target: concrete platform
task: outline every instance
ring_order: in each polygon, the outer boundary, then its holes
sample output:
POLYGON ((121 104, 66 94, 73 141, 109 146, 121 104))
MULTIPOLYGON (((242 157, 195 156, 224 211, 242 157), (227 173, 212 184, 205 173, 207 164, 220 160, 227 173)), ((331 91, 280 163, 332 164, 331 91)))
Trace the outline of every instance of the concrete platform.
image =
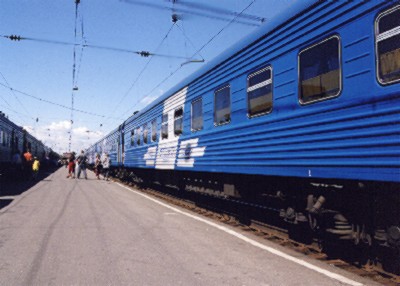
POLYGON ((313 260, 252 235, 167 204, 119 184, 95 179, 93 173, 89 172, 89 179, 67 179, 64 167, 34 185, 27 191, 13 197, 11 203, 0 210, 0 285, 7 285, 379 285, 373 282, 357 277, 331 266, 313 260))

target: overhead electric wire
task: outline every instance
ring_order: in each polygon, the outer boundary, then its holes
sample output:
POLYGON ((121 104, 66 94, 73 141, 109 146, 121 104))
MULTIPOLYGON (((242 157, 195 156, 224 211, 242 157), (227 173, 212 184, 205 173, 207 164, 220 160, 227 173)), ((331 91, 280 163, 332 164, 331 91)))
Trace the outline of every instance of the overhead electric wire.
MULTIPOLYGON (((31 114, 27 111, 25 107, 21 102, 14 92, 11 89, 10 91, 14 96, 17 100, 20 105, 25 111, 27 115, 23 115, 30 118, 34 120, 34 119, 31 114)), ((1 96, 1 99, 10 107, 6 109, 8 109, 12 111, 18 115, 21 116, 22 113, 18 112, 15 111, 6 99, 1 96)), ((0 73, 4 80, 6 84, 6 87, 10 88, 10 85, 4 75, 0 72, 0 73)), ((22 118, 20 116, 21 121, 25 123, 26 125, 26 121, 22 118)))
MULTIPOLYGON (((146 6, 155 9, 164 10, 168 10, 172 12, 173 13, 177 12, 182 13, 194 15, 196 16, 209 18, 217 20, 226 21, 231 21, 230 19, 224 18, 218 15, 214 15, 206 14, 200 12, 196 12, 190 9, 172 8, 152 3, 148 3, 147 1, 133 0, 119 0, 126 3, 135 5, 146 6)), ((240 14, 238 14, 234 19, 236 23, 245 25, 254 26, 260 26, 260 24, 259 23, 240 21, 242 20, 236 20, 240 14)), ((246 19, 250 22, 252 20, 246 19)))
MULTIPOLYGON (((159 83, 149 92, 145 95, 141 97, 139 101, 132 107, 123 113, 121 116, 124 117, 124 115, 130 112, 135 109, 138 103, 142 101, 146 98, 155 90, 162 84, 166 81, 176 73, 182 68, 182 64, 181 66, 177 68, 174 72, 170 74, 159 83)), ((218 36, 228 27, 235 21, 235 20, 237 16, 234 18, 226 25, 220 30, 212 37, 199 49, 193 54, 191 58, 192 58, 198 54, 207 46, 218 36)), ((243 9, 238 15, 239 15, 245 11, 249 8, 254 4, 256 0, 253 0, 250 4, 243 9)))
POLYGON ((16 41, 24 41, 24 40, 37 42, 41 42, 51 44, 65 45, 68 46, 80 45, 80 44, 62 41, 53 40, 37 38, 27 37, 20 36, 14 35, 0 35, 0 37, 1 37, 16 41))
MULTIPOLYGON (((71 151, 72 137, 73 124, 74 100, 74 92, 76 89, 76 82, 75 78, 76 72, 76 45, 74 45, 73 48, 73 61, 72 74, 72 78, 71 107, 70 122, 69 143, 69 152, 71 151)), ((75 15, 74 36, 74 41, 77 42, 77 30, 78 12, 78 8, 80 1, 81 0, 75 0, 75 15)))
MULTIPOLYGON (((6 85, 2 83, 0 83, 0 86, 2 86, 13 91, 26 96, 42 102, 56 106, 57 106, 64 109, 71 110, 72 108, 65 105, 47 100, 30 94, 24 92, 13 88, 6 85)), ((81 113, 98 117, 106 118, 107 116, 79 109, 73 108, 73 111, 81 113)), ((115 119, 121 120, 121 118, 112 118, 115 119)))
MULTIPOLYGON (((81 45, 81 50, 78 63, 76 75, 76 82, 75 84, 76 86, 79 78, 81 68, 82 58, 83 60, 84 48, 85 48, 84 44, 81 45)), ((83 20, 83 16, 81 16, 81 27, 82 43, 87 43, 86 42, 86 40, 84 36, 84 29, 83 20)))
MULTIPOLYGON (((233 19, 225 26, 205 43, 192 57, 192 58, 196 55, 200 53, 200 51, 201 51, 207 46, 218 36, 229 26, 233 23, 234 19, 233 19)), ((255 2, 257 0, 253 0, 250 4, 243 9, 242 12, 239 13, 239 15, 244 11, 251 7, 255 2)))
MULTIPOLYGON (((267 19, 255 15, 247 14, 242 13, 242 14, 232 11, 213 6, 206 5, 206 4, 190 2, 179 0, 180 1, 176 1, 172 0, 174 5, 186 6, 192 8, 209 12, 221 15, 233 16, 237 16, 239 18, 246 19, 252 21, 263 23, 267 19)), ((168 3, 171 0, 167 0, 168 3)))
MULTIPOLYGON (((132 84, 124 95, 121 99, 117 104, 111 113, 112 114, 114 114, 115 111, 123 101, 129 94, 141 76, 147 68, 149 65, 152 59, 151 57, 147 62, 146 64, 139 73, 137 77, 135 79, 132 84)), ((163 38, 160 43, 157 47, 155 51, 159 51, 158 50, 162 45, 169 35, 176 23, 173 23, 169 29, 166 34, 163 38)))
MULTIPOLYGON (((20 105, 29 116, 33 118, 29 111, 26 108, 15 93, 14 92, 12 89, 10 89, 12 94, 13 94, 16 99, 20 105)), ((5 77, 1 71, 0 74, 4 80, 4 81, 9 88, 10 86, 10 85, 5 77)))
MULTIPOLYGON (((23 113, 19 112, 14 109, 10 107, 8 107, 4 105, 0 104, 0 107, 4 108, 18 115, 18 116, 22 116, 30 119, 34 119, 32 117, 23 113)), ((1 94, 0 97, 2 97, 1 94)))
POLYGON ((178 55, 174 55, 160 54, 147 51, 138 51, 121 48, 112 47, 106 46, 87 44, 86 40, 84 40, 84 44, 80 43, 73 43, 60 41, 50 40, 35 38, 31 38, 19 36, 12 35, 10 36, 0 35, 0 37, 2 37, 10 39, 16 37, 20 38, 19 39, 18 41, 23 40, 27 40, 46 43, 64 45, 77 47, 75 46, 82 46, 83 48, 87 48, 107 50, 118 52, 129 53, 138 55, 142 57, 158 57, 171 58, 184 59, 188 59, 187 57, 183 57, 178 55))
MULTIPOLYGON (((183 28, 184 27, 182 27, 177 24, 177 26, 182 32, 182 34, 187 41, 191 44, 194 49, 198 49, 197 48, 190 39, 191 38, 188 38, 183 28)), ((199 56, 204 60, 203 56, 199 53, 199 56)))

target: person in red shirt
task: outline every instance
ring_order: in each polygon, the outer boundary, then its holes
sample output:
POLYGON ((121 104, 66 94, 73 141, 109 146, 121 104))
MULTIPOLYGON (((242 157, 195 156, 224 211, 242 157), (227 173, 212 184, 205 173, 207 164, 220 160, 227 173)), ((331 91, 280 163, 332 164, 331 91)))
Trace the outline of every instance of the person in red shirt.
POLYGON ((68 164, 68 174, 67 178, 75 178, 75 156, 73 152, 70 156, 68 164))
POLYGON ((32 154, 31 154, 29 149, 27 149, 27 151, 23 154, 25 161, 24 167, 24 171, 25 179, 28 180, 31 178, 32 168, 33 158, 32 154))
POLYGON ((31 155, 29 148, 24 154, 24 155, 26 162, 31 162, 33 159, 32 153, 31 155))

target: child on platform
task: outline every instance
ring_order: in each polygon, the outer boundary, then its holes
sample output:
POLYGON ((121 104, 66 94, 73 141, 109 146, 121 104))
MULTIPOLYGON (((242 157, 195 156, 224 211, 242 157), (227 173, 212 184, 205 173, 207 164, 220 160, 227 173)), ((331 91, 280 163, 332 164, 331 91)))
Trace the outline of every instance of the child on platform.
POLYGON ((40 163, 37 157, 34 157, 33 163, 32 166, 32 172, 33 170, 32 176, 33 180, 37 179, 38 173, 39 173, 40 163))

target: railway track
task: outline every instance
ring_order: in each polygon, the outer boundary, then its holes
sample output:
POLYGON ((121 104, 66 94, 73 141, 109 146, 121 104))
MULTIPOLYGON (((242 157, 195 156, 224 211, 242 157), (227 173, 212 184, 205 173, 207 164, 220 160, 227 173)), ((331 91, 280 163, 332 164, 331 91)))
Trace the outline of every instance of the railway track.
POLYGON ((268 212, 275 213, 279 210, 266 207, 261 205, 257 205, 230 198, 214 197, 211 195, 189 192, 185 192, 179 191, 175 186, 163 186, 156 184, 151 187, 138 185, 131 182, 129 183, 116 179, 115 180, 128 186, 134 187, 144 193, 185 209, 240 229, 265 239, 296 251, 314 259, 318 260, 360 276, 390 286, 400 285, 400 276, 384 271, 379 264, 374 264, 370 263, 361 265, 360 263, 356 262, 340 257, 340 254, 334 255, 323 252, 321 246, 321 242, 314 238, 311 242, 305 243, 293 239, 290 235, 290 229, 276 223, 258 220, 256 214, 260 212, 268 212))

